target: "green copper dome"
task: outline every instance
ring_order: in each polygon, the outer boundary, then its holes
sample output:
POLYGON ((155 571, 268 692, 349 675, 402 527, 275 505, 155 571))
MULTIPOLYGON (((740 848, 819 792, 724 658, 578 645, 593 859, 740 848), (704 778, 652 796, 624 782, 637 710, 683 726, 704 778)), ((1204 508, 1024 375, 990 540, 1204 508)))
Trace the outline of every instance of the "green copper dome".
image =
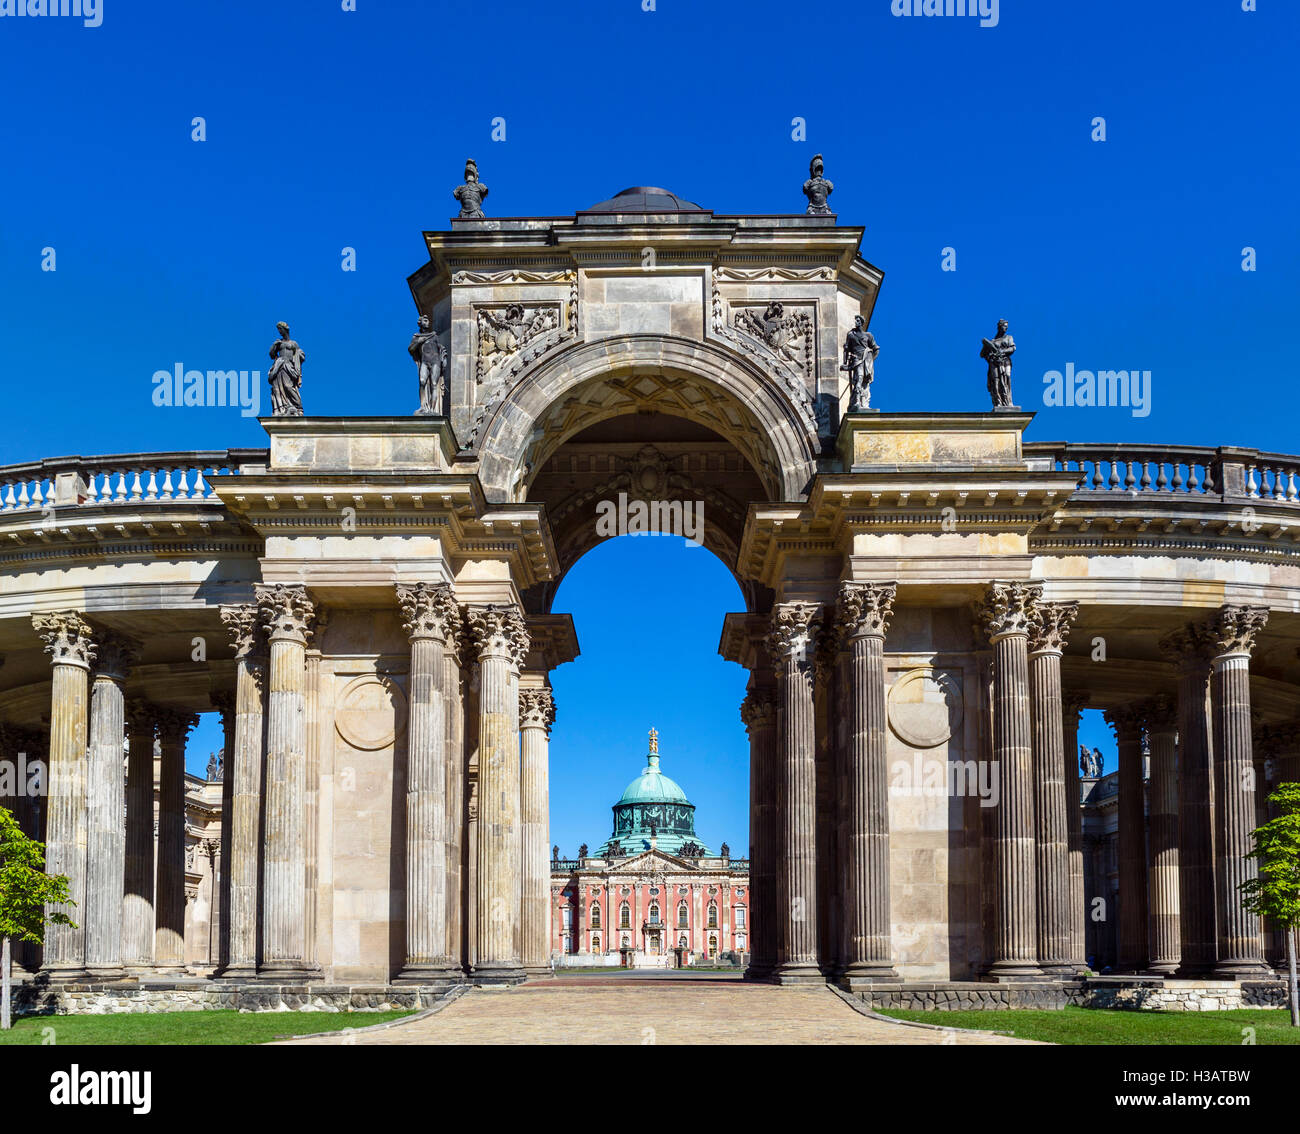
POLYGON ((694 827, 694 806, 679 785, 661 771, 657 732, 652 729, 646 769, 630 783, 614 807, 614 832, 597 852, 600 857, 619 857, 632 855, 650 849, 652 836, 657 848, 671 854, 680 854, 685 846, 692 857, 711 853, 698 840, 694 827))

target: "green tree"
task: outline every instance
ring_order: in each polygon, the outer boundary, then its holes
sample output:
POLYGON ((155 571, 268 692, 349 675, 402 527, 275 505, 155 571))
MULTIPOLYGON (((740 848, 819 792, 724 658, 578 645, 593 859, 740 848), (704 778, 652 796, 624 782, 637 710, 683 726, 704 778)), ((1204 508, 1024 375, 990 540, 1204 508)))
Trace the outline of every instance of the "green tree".
POLYGON ((68 895, 68 878, 62 875, 50 876, 44 872, 45 856, 43 844, 25 835, 10 811, 0 806, 0 954, 0 1030, 11 1027, 11 941, 16 940, 43 944, 46 925, 58 924, 76 927, 67 914, 56 910, 46 912, 47 905, 75 905, 68 895))
POLYGON ((1267 798, 1276 815, 1251 833, 1255 845, 1249 855, 1259 863, 1259 877, 1242 881, 1241 888, 1244 906, 1255 914, 1269 918, 1285 932, 1288 947, 1289 1003, 1292 1026, 1300 1026, 1300 998, 1297 987, 1296 931, 1300 923, 1300 783, 1283 783, 1267 798))

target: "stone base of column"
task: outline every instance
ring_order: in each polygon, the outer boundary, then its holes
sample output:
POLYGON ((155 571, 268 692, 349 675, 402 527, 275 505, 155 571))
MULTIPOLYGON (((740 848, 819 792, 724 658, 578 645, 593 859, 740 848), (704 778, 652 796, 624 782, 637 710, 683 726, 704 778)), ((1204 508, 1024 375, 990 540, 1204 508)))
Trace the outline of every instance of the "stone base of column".
POLYGON ((1179 972, 1180 966, 1178 962, 1174 961, 1154 961, 1148 967, 1146 972, 1150 975, 1166 978, 1174 977, 1179 972))
POLYGON ((243 982, 255 980, 257 976, 257 968, 255 963, 251 962, 233 963, 218 969, 213 974, 212 979, 217 980, 243 982))
POLYGON ((549 965, 543 965, 541 966, 525 966, 524 969, 527 979, 532 980, 551 978, 555 976, 555 970, 549 965))
POLYGON ((893 965, 885 962, 861 963, 852 965, 837 975, 835 982, 840 988, 853 992, 881 983, 899 983, 901 979, 893 965))
POLYGON ((1038 966, 1039 970, 1044 977, 1055 980, 1065 980, 1074 979, 1082 971, 1080 966, 1067 962, 1057 962, 1055 963, 1043 963, 1038 966))
POLYGON ((116 983, 123 982, 138 983, 135 977, 128 973, 126 969, 120 966, 88 966, 86 970, 88 980, 98 983, 116 983))
POLYGON ((992 965, 982 978, 985 982, 1002 983, 1019 983, 1053 979, 1037 965, 1020 962, 997 962, 992 965))
POLYGON ((473 984, 487 986, 511 985, 523 982, 526 978, 526 973, 521 964, 513 966, 493 966, 475 967, 470 974, 470 978, 473 984))
POLYGON ((461 969, 448 962, 441 964, 415 965, 405 966, 393 979, 394 983, 406 984, 435 985, 464 982, 466 976, 461 969))
POLYGON ((815 964, 779 964, 773 971, 769 978, 770 982, 781 986, 802 985, 824 985, 828 982, 826 976, 815 964))
POLYGON ((82 966, 43 966, 39 971, 39 975, 52 984, 85 983, 89 978, 89 972, 82 966))
POLYGON ((256 974, 258 982, 300 985, 323 980, 323 972, 320 966, 304 962, 283 962, 260 968, 256 974))
POLYGON ((770 981, 773 971, 773 966, 766 964, 761 966, 751 965, 744 970, 742 978, 747 981, 765 982, 770 981))
POLYGON ((1214 977, 1225 980, 1253 980, 1268 979, 1272 977, 1273 970, 1261 960, 1225 960, 1216 965, 1213 971, 1214 977))

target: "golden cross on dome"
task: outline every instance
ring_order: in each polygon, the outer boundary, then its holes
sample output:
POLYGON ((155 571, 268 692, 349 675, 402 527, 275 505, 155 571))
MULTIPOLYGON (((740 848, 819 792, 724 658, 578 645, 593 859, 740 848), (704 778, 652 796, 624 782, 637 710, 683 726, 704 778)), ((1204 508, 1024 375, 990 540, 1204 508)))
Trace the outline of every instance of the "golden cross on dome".
POLYGON ((652 754, 658 754, 658 734, 656 729, 652 727, 649 731, 649 752, 652 754))

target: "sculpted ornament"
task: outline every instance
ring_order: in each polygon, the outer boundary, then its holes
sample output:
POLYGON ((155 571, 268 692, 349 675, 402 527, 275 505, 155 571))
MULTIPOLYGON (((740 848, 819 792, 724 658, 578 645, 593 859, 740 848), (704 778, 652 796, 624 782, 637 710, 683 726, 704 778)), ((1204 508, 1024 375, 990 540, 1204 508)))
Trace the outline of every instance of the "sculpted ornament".
POLYGON ((290 337, 290 329, 287 323, 280 322, 276 324, 281 337, 271 345, 269 356, 273 361, 268 377, 272 398, 273 416, 303 416, 303 408, 301 399, 302 371, 305 355, 298 343, 290 337))
POLYGON ((1209 618, 1205 625, 1205 632, 1216 656, 1235 655, 1248 655, 1253 651, 1256 634, 1267 624, 1269 613, 1267 608, 1241 605, 1226 605, 1209 618))
POLYGON ((460 204, 459 217, 463 219, 483 219, 482 203, 488 195, 489 191, 487 186, 479 181, 476 162, 472 158, 467 160, 464 172, 465 181, 462 185, 453 190, 453 196, 460 204))
POLYGON ((448 358, 447 352, 432 329, 432 321, 426 313, 419 316, 419 330, 412 338, 407 351, 418 366, 420 406, 417 416, 437 416, 442 414, 448 358))
POLYGON ((987 385, 994 409, 1013 409, 1011 389, 1012 357, 1016 349, 1015 341, 1008 332, 1008 321, 1003 319, 998 321, 996 335, 992 340, 983 338, 980 356, 987 361, 987 385))
POLYGON ((741 703, 740 712, 742 721, 751 735, 755 730, 773 726, 775 722, 776 703, 772 691, 764 689, 750 689, 741 703))
POLYGON ((844 360, 840 370, 848 372, 851 390, 850 397, 850 412, 861 412, 870 408, 870 387, 874 379, 874 362, 880 349, 872 333, 866 330, 864 318, 860 315, 855 317, 855 326, 846 336, 844 344, 844 360))
POLYGON ((466 627, 477 651, 478 658, 484 660, 492 656, 507 655, 516 667, 522 666, 530 647, 530 641, 523 616, 516 606, 491 604, 467 608, 465 616, 466 627))
POLYGON ((90 625, 75 612, 59 612, 45 615, 34 615, 32 620, 35 631, 45 641, 45 649, 55 664, 70 664, 88 667, 96 658, 97 648, 91 636, 92 632, 90 625))
POLYGON ((776 604, 773 609, 769 645, 773 657, 782 660, 789 658, 804 662, 810 661, 812 648, 821 625, 821 609, 818 603, 799 601, 776 604))
POLYGON ((1032 608, 1041 598, 1043 587, 1016 582, 991 584, 983 600, 976 605, 977 627, 993 642, 1010 635, 1028 635, 1033 627, 1033 615, 1032 608))
POLYGON ((883 638, 887 631, 896 595, 896 584, 856 583, 846 581, 841 584, 837 600, 837 618, 846 637, 874 636, 883 638))
POLYGON ((518 303, 511 303, 502 314, 487 308, 477 310, 478 348, 476 367, 476 380, 481 384, 489 371, 501 361, 513 355, 530 342, 560 329, 559 304, 527 308, 518 303))
POLYGON ((288 640, 305 644, 314 629, 315 608, 307 593, 305 586, 276 584, 272 586, 255 585, 256 601, 263 624, 271 641, 288 640))
POLYGON ((404 629, 410 639, 430 638, 457 646, 456 639, 461 623, 460 609, 455 599, 453 586, 448 583, 431 584, 420 582, 413 585, 398 584, 396 588, 398 604, 402 615, 404 629))
POLYGON ((555 719, 555 707, 553 693, 548 689, 527 689, 519 692, 520 727, 544 727, 549 735, 555 719))
POLYGON ((1063 653, 1067 643, 1070 628, 1078 614, 1079 604, 1075 602, 1063 603, 1036 602, 1031 611, 1031 622, 1029 634, 1029 652, 1040 652, 1063 653))
POLYGON ((220 611, 221 620, 233 642, 237 659, 244 659, 259 652, 261 644, 261 627, 258 607, 253 604, 221 606, 220 611))
POLYGON ((140 645, 137 641, 113 632, 105 632, 98 643, 96 673, 120 680, 125 679, 127 672, 139 659, 140 645))
POLYGON ((787 314, 783 303, 773 300, 759 316, 755 309, 743 308, 735 312, 733 321, 736 328, 749 334, 763 343, 778 359, 795 367, 808 377, 813 372, 814 326, 812 317, 805 312, 787 314))
POLYGON ((805 212, 809 215, 832 215, 832 211, 829 207, 828 200, 834 187, 832 182, 824 178, 824 165, 822 155, 817 153, 810 162, 810 178, 803 183, 803 192, 809 202, 805 212))

